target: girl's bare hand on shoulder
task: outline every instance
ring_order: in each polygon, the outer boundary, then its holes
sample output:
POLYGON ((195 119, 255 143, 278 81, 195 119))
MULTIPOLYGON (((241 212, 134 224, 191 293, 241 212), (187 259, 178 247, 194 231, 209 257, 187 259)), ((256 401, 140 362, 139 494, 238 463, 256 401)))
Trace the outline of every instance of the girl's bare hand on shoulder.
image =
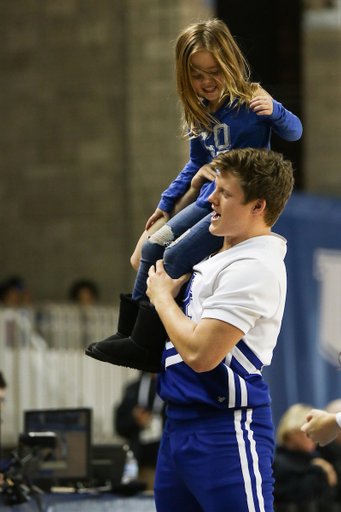
POLYGON ((204 183, 208 182, 209 181, 214 181, 216 177, 216 171, 212 164, 205 164, 204 166, 199 169, 199 170, 192 179, 191 184, 191 188, 200 191, 200 190, 204 183))
POLYGON ((148 220, 146 224, 145 229, 146 231, 160 218, 164 217, 167 223, 170 218, 170 214, 164 211, 159 208, 156 208, 155 212, 152 215, 148 220))

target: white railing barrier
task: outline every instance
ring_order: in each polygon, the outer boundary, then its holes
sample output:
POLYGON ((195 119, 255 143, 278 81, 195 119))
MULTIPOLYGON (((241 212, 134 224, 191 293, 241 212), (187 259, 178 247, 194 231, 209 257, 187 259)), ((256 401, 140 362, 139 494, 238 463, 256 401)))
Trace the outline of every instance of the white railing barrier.
POLYGON ((4 446, 16 446, 19 434, 23 428, 23 411, 29 409, 63 408, 74 407, 91 407, 93 411, 93 440, 97 443, 109 443, 115 441, 113 422, 113 408, 121 400, 123 387, 138 375, 136 371, 100 362, 86 356, 83 351, 90 342, 103 339, 116 331, 118 313, 117 308, 107 306, 83 307, 49 304, 25 309, 0 309, 0 366, 8 385, 6 392, 6 400, 2 410, 2 442, 4 446))

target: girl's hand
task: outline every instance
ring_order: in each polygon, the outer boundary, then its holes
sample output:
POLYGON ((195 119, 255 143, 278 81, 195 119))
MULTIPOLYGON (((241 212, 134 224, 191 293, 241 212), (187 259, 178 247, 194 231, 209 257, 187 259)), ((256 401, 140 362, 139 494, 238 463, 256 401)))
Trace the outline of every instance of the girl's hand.
POLYGON ((200 168, 198 172, 196 173, 191 182, 191 188, 199 192, 204 183, 208 181, 214 181, 216 177, 216 171, 214 167, 213 168, 211 164, 205 164, 204 166, 200 168))
POLYGON ((170 218, 170 214, 158 208, 157 207, 155 211, 153 214, 148 220, 146 224, 145 229, 146 231, 160 218, 164 217, 166 223, 170 218))
POLYGON ((257 115, 271 115, 273 112, 273 102, 271 97, 266 95, 259 95, 255 97, 250 101, 250 106, 253 111, 257 113, 257 115))

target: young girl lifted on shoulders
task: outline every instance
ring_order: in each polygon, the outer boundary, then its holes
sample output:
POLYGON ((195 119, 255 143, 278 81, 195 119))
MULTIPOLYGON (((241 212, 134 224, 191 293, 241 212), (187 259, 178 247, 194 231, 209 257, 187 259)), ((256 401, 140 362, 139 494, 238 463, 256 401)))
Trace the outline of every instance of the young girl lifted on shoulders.
MULTIPOLYGON (((190 160, 164 193, 155 211, 146 223, 146 230, 138 243, 131 262, 137 273, 132 296, 121 294, 121 300, 118 333, 103 341, 91 345, 86 353, 97 359, 115 364, 134 367, 148 371, 157 371, 157 365, 147 366, 126 356, 132 337, 135 346, 140 345, 138 332, 133 332, 135 324, 145 324, 144 316, 157 315, 151 310, 140 308, 140 300, 146 300, 146 283, 149 268, 159 259, 163 259, 166 271, 173 279, 192 271, 193 265, 220 249, 223 241, 209 232, 210 219, 212 210, 208 197, 214 191, 216 172, 209 164, 218 154, 238 148, 269 148, 272 129, 285 140, 294 141, 301 137, 302 127, 300 120, 276 101, 257 83, 251 82, 249 66, 225 23, 217 19, 192 24, 180 34, 176 43, 176 67, 177 89, 183 108, 183 122, 186 135, 190 143, 190 160), (136 321, 138 315, 142 318, 136 321)), ((143 328, 143 338, 147 336, 143 328)))

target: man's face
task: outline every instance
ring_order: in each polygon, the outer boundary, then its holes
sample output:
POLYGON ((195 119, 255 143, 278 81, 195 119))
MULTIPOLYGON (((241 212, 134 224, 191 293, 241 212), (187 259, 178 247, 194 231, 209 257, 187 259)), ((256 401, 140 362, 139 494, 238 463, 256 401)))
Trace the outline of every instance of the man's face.
POLYGON ((235 245, 249 238, 250 224, 253 209, 256 201, 253 201, 247 204, 243 204, 244 200, 244 192, 240 186, 237 178, 230 172, 223 171, 222 173, 219 173, 216 179, 216 188, 209 198, 211 202, 214 213, 211 219, 210 231, 213 235, 228 237, 231 245, 235 245))

